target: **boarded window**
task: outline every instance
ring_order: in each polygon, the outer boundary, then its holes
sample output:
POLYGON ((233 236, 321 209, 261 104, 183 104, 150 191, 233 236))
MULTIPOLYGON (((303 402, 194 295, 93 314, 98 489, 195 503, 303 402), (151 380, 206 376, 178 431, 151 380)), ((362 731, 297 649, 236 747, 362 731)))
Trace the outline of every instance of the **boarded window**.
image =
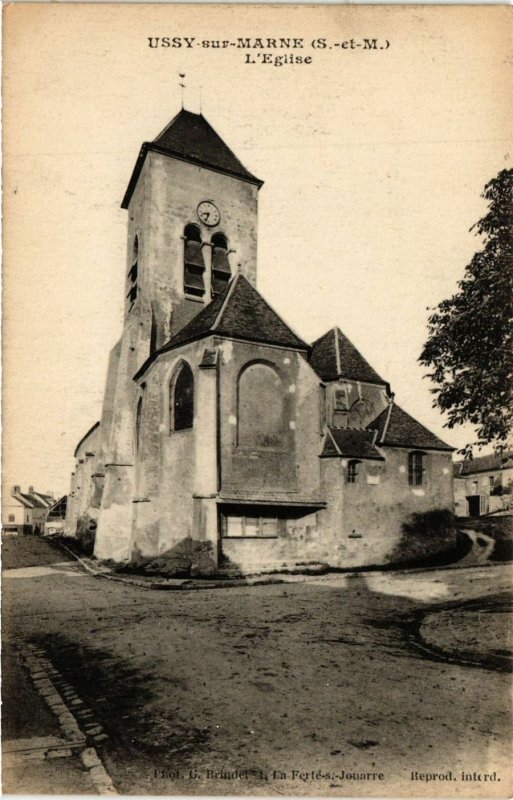
POLYGON ((205 294, 204 277, 204 273, 205 269, 201 238, 201 233, 199 227, 193 224, 188 224, 184 230, 184 292, 187 294, 201 297, 205 294))
POLYGON ((425 484, 426 462, 426 454, 421 452, 416 451, 410 453, 408 458, 409 478, 409 484, 413 486, 419 486, 425 484))
POLYGON ((284 400, 281 380, 277 373, 268 365, 261 363, 255 363, 246 368, 240 375, 238 389, 238 444, 242 446, 262 448, 282 446, 283 441, 284 415, 284 400))
POLYGON ((179 372, 174 382, 171 386, 170 409, 172 422, 171 429, 177 431, 193 428, 194 412, 194 380, 192 372, 190 368, 187 364, 182 364, 179 372))
POLYGON ((229 282, 231 277, 231 270, 228 255, 228 241, 224 234, 217 233, 212 236, 211 242, 212 246, 212 281, 211 290, 212 296, 219 294, 225 289, 229 282))
POLYGON ((127 297, 129 305, 129 311, 130 311, 137 297, 138 291, 138 286, 137 282, 138 278, 138 266, 139 244, 138 236, 136 235, 134 239, 132 257, 132 263, 131 268, 128 274, 128 290, 127 297))

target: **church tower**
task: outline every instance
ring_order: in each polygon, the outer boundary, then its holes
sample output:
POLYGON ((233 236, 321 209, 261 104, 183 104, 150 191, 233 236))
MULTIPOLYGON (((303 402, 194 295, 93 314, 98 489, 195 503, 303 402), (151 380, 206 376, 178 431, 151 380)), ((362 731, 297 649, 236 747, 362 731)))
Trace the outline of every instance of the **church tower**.
POLYGON ((147 357, 166 342, 222 290, 235 274, 241 272, 252 284, 256 282, 257 218, 257 195, 262 182, 245 168, 202 115, 182 109, 152 142, 145 142, 141 149, 122 204, 128 211, 125 301, 125 326, 132 327, 131 319, 136 319, 137 336, 134 344, 136 355, 134 374, 147 357))
POLYGON ((135 445, 138 396, 134 376, 148 358, 182 328, 221 292, 238 272, 254 285, 256 281, 257 231, 257 198, 262 182, 246 169, 202 115, 182 109, 153 141, 143 143, 121 206, 128 211, 124 318, 121 339, 111 353, 101 424, 101 442, 96 476, 99 500, 98 537, 104 541, 117 542, 118 551, 101 553, 102 557, 121 557, 128 551, 133 512, 135 445))

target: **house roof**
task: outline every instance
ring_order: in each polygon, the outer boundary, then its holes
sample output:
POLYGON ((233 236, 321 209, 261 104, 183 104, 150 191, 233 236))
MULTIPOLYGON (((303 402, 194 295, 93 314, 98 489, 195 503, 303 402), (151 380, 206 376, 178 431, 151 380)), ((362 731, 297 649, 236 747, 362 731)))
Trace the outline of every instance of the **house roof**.
POLYGON ((459 461, 454 463, 454 477, 465 477, 472 474, 491 471, 513 468, 513 451, 507 451, 500 453, 494 453, 469 459, 459 461))
POLYGON ((376 437, 376 431, 349 429, 344 429, 328 427, 328 432, 325 439, 321 457, 331 457, 344 456, 349 458, 360 459, 384 460, 383 456, 376 447, 374 441, 376 437))
POLYGON ((454 448, 445 443, 395 403, 391 403, 377 418, 368 425, 366 429, 378 431, 377 443, 381 445, 437 450, 453 451, 454 448))
POLYGON ((239 273, 222 293, 206 306, 183 328, 174 335, 169 342, 151 356, 142 366, 136 375, 135 380, 142 375, 151 362, 161 354, 190 342, 215 334, 219 336, 253 342, 280 346, 297 350, 308 351, 308 345, 295 334, 269 305, 244 276, 239 273))
POLYGON ((49 511, 48 515, 48 519, 64 518, 66 514, 67 506, 67 495, 65 495, 52 505, 49 511))
POLYGON ((310 364, 322 380, 327 381, 336 380, 340 377, 372 383, 386 385, 386 381, 381 378, 351 342, 341 331, 338 327, 334 327, 313 343, 310 358, 310 364))
POLYGON ((230 175, 260 186, 264 183, 248 171, 212 127, 202 114, 196 114, 182 108, 161 133, 151 142, 144 142, 141 149, 122 204, 122 208, 127 208, 134 190, 147 153, 151 151, 157 152, 230 175))
POLYGON ((33 494, 23 493, 20 492, 15 495, 18 499, 21 499, 25 506, 31 508, 47 508, 47 505, 34 495, 33 494))

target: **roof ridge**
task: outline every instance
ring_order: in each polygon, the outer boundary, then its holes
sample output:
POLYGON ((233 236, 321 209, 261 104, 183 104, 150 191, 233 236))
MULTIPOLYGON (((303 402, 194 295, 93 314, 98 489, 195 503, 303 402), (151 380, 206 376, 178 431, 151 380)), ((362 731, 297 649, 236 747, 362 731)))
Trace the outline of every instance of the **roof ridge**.
POLYGON ((210 329, 213 333, 217 328, 217 327, 220 322, 228 301, 231 297, 233 293, 235 287, 239 281, 240 277, 244 277, 239 271, 232 280, 230 284, 227 292, 220 309, 210 329))
MULTIPOLYGON (((151 142, 156 142, 160 137, 164 135, 167 131, 174 123, 180 114, 184 111, 188 113, 195 113, 193 112, 189 112, 182 107, 157 135, 151 142)), ((199 116, 198 114, 194 116, 199 116)))
POLYGON ((339 335, 341 332, 337 325, 333 329, 335 336, 335 345, 336 367, 338 376, 340 376, 342 371, 341 368, 340 350, 339 335))
POLYGON ((387 411, 388 411, 383 430, 382 436, 379 443, 383 443, 385 440, 389 425, 392 412, 392 409, 394 405, 394 398, 391 398, 387 411))

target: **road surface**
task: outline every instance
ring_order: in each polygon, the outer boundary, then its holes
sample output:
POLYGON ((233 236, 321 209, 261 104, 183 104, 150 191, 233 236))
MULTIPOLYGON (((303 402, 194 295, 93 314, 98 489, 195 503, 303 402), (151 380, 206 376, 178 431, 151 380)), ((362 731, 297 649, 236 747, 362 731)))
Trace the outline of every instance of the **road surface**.
MULTIPOLYGON (((418 631, 428 611, 433 635, 433 614, 440 611, 446 638, 448 619, 458 626, 459 604, 486 602, 494 634, 492 644, 505 652, 509 623, 505 610, 511 574, 507 566, 401 573, 368 573, 311 578, 301 583, 194 591, 151 591, 93 578, 46 543, 38 540, 35 557, 16 557, 16 543, 10 542, 10 558, 4 561, 3 601, 5 669, 4 702, 4 738, 22 737, 27 709, 16 718, 16 686, 29 684, 23 662, 29 644, 40 648, 56 671, 58 685, 70 686, 86 712, 107 736, 96 748, 119 794, 391 795, 500 796, 511 794, 509 775, 511 724, 509 708, 510 673, 481 659, 481 666, 458 663, 454 651, 448 660, 418 645, 418 631)), ((62 758, 62 777, 53 767, 52 792, 69 791, 69 782, 76 779, 76 792, 84 791, 79 767, 62 758)), ((56 734, 52 718, 41 712, 35 735, 56 734)), ((24 775, 9 769, 9 787, 30 783, 26 764, 24 775)))

